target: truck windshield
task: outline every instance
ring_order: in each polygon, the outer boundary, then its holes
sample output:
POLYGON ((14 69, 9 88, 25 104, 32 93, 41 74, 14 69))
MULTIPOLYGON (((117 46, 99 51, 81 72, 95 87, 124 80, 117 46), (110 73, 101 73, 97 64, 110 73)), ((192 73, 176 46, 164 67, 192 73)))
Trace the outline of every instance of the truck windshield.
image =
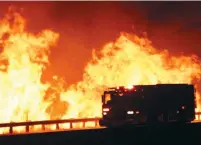
POLYGON ((143 95, 139 92, 124 92, 126 93, 118 92, 120 93, 112 92, 107 92, 106 94, 105 92, 104 99, 104 104, 108 104, 108 105, 113 102, 113 103, 118 104, 122 104, 123 101, 124 103, 124 105, 128 105, 129 107, 129 104, 137 104, 135 103, 139 104, 139 100, 140 102, 143 97, 143 95))

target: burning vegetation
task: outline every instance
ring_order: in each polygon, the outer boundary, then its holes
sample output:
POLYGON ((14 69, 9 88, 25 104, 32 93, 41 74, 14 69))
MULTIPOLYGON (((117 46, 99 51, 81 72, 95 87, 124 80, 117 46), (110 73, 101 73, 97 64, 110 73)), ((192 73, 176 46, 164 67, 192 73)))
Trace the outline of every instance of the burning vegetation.
MULTIPOLYGON (((26 31, 26 21, 18 12, 9 11, 0 21, 0 44, 1 48, 0 59, 0 123, 30 121, 59 119, 76 118, 101 117, 101 94, 105 88, 120 85, 127 85, 167 83, 193 83, 199 91, 199 85, 201 73, 201 62, 197 56, 170 56, 167 50, 160 51, 154 48, 151 43, 147 38, 141 38, 133 34, 126 33, 122 33, 115 42, 111 42, 105 45, 100 52, 93 51, 92 59, 85 68, 83 76, 83 80, 66 88, 64 86, 65 82, 58 76, 53 76, 53 81, 43 83, 41 79, 44 69, 47 68, 49 61, 48 57, 52 46, 56 46, 57 41, 59 38, 59 34, 50 30, 44 30, 36 35, 26 31)), ((197 90, 196 94, 198 107, 196 111, 200 111, 200 94, 197 90)))

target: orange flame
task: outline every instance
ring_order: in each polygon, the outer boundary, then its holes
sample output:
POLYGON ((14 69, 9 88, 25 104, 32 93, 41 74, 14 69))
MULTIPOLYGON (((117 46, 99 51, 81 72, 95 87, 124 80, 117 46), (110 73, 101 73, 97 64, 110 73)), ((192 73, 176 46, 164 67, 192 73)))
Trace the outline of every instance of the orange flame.
POLYGON ((43 97, 48 87, 48 84, 41 84, 41 78, 42 72, 48 62, 49 47, 57 41, 58 34, 53 32, 49 30, 44 30, 39 35, 35 35, 25 32, 25 20, 17 13, 8 13, 0 22, 0 38, 2 48, 2 52, 0 55, 0 69, 1 67, 0 76, 0 115, 0 122, 23 121, 27 121, 27 115, 29 116, 28 120, 36 120, 47 119, 48 115, 45 109, 48 105, 48 102, 43 102, 43 97), (10 22, 12 19, 13 23, 10 22))
MULTIPOLYGON (((32 34, 25 31, 25 19, 19 13, 13 12, 6 15, 0 22, 0 42, 2 50, 0 54, 0 123, 15 121, 15 122, 31 120, 40 120, 91 117, 101 117, 101 95, 105 88, 123 85, 127 86, 141 84, 174 83, 194 83, 198 89, 201 73, 201 64, 197 56, 170 56, 167 50, 160 51, 152 47, 151 43, 148 39, 139 37, 132 34, 122 33, 116 41, 106 44, 102 50, 98 53, 93 52, 93 59, 86 67, 83 76, 83 80, 78 83, 73 85, 66 89, 63 87, 64 81, 57 76, 53 76, 53 81, 45 84, 41 82, 41 76, 49 61, 48 58, 51 46, 58 40, 59 34, 49 30, 45 30, 37 35, 32 34)), ((200 95, 197 90, 196 94, 198 106, 197 111, 201 110, 199 101, 200 95)))

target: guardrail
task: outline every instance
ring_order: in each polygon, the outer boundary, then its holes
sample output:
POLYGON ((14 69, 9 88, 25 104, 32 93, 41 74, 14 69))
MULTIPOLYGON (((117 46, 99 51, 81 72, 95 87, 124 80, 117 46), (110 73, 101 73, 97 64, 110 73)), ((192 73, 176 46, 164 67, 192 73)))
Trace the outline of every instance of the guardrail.
POLYGON ((201 122, 201 112, 196 112, 195 119, 196 117, 195 121, 200 122, 201 122))
POLYGON ((201 112, 195 112, 197 113, 195 114, 200 116, 201 114, 201 112))
MULTIPOLYGON (((85 124, 88 122, 95 122, 94 127, 99 127, 99 122, 100 118, 86 118, 82 119, 73 119, 57 120, 48 120, 38 121, 22 122, 16 122, 6 123, 2 123, 0 124, 0 128, 4 128, 8 127, 9 129, 9 133, 12 134, 13 132, 13 128, 16 127, 20 127, 18 126, 25 127, 25 132, 28 133, 30 132, 30 126, 39 125, 41 125, 41 130, 44 131, 46 130, 46 125, 56 125, 56 130, 58 130, 60 129, 60 125, 65 123, 69 123, 69 128, 67 129, 71 129, 75 128, 73 126, 74 123, 82 123, 82 128, 85 128, 86 126, 85 124)), ((194 121, 201 121, 201 112, 197 112, 196 114, 196 118, 198 118, 194 121)))
POLYGON ((6 123, 2 123, 0 124, 0 128, 4 128, 9 127, 9 133, 12 134, 13 132, 13 128, 16 127, 23 126, 27 128, 25 129, 28 134, 30 126, 39 125, 41 125, 43 131, 45 131, 45 126, 48 125, 54 125, 55 123, 56 127, 56 130, 59 130, 60 129, 59 125, 65 123, 69 123, 69 128, 67 129, 73 129, 73 123, 82 123, 82 128, 85 128, 85 124, 88 122, 94 122, 95 124, 94 128, 99 126, 98 120, 99 122, 100 118, 86 118, 84 119, 73 119, 57 120, 47 120, 39 121, 23 122, 16 122, 6 123))

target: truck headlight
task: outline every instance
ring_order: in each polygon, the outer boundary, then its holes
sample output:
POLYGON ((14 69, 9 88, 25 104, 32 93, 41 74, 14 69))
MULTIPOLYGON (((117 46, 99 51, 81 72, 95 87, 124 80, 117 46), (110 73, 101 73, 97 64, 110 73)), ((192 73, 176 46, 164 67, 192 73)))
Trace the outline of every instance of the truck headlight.
POLYGON ((127 114, 134 114, 134 111, 127 111, 127 114))

